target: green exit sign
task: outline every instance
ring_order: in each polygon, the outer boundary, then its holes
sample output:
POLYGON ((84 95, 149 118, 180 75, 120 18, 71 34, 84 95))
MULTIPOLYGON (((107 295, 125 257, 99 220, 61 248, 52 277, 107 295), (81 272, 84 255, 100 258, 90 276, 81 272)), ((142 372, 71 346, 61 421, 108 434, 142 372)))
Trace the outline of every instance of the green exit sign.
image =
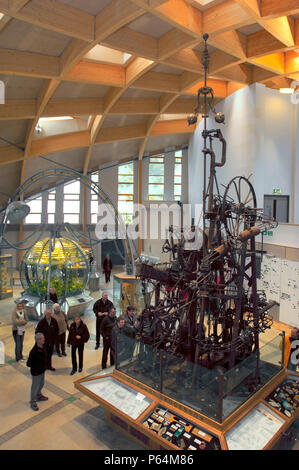
POLYGON ((265 236, 273 236, 273 231, 264 231, 263 234, 265 236))
POLYGON ((277 188, 273 189, 273 194, 281 194, 281 190, 282 189, 277 188))

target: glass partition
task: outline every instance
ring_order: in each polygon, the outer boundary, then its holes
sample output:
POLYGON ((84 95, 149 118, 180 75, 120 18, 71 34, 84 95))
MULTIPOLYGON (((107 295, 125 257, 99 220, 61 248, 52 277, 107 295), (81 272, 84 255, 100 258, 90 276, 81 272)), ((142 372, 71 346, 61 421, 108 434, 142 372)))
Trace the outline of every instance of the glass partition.
POLYGON ((280 346, 282 339, 280 334, 260 349, 259 353, 254 352, 244 360, 228 371, 219 367, 211 370, 164 351, 121 334, 118 338, 116 352, 116 368, 122 372, 168 397, 181 403, 218 422, 222 422, 278 373, 282 366, 282 352, 280 346))

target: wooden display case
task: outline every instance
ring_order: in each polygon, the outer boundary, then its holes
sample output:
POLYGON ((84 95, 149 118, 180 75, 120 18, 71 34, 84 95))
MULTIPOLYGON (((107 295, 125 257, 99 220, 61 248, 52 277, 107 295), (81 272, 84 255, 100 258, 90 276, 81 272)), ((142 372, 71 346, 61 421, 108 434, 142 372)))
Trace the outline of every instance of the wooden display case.
POLYGON ((287 372, 284 368, 263 387, 251 397, 221 424, 199 413, 193 409, 162 394, 150 387, 115 369, 75 381, 75 387, 98 403, 104 408, 107 421, 113 426, 147 449, 156 450, 180 450, 181 448, 147 427, 144 423, 154 412, 157 408, 167 410, 169 416, 173 416, 188 424, 187 434, 191 434, 194 426, 199 430, 198 440, 204 443, 208 442, 202 435, 210 436, 214 443, 214 447, 224 450, 228 450, 234 447, 234 434, 237 430, 240 442, 244 441, 241 433, 246 433, 248 450, 259 448, 266 450, 273 448, 283 434, 287 430, 298 415, 299 407, 289 418, 274 408, 266 400, 280 384, 290 376, 299 382, 299 374, 287 372), (135 417, 130 416, 129 412, 121 409, 123 401, 127 403, 125 396, 119 393, 119 405, 111 399, 110 393, 103 396, 90 388, 101 387, 102 381, 108 379, 113 380, 113 384, 128 391, 136 401, 146 400, 141 411, 136 418, 136 410, 134 409, 135 417), (259 432, 266 442, 261 444, 262 440, 258 438, 259 432), (252 433, 252 440, 249 438, 252 433))
POLYGON ((13 295, 13 270, 12 266, 13 262, 13 258, 12 255, 8 254, 6 255, 1 255, 0 258, 0 300, 14 296, 13 295))

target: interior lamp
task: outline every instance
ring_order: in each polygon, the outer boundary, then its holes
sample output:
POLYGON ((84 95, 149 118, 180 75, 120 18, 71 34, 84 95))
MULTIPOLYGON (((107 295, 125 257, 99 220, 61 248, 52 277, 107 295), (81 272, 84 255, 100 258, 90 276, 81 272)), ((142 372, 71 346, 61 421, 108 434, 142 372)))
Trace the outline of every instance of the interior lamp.
POLYGON ((295 90, 294 88, 280 88, 280 93, 285 94, 293 94, 295 90))

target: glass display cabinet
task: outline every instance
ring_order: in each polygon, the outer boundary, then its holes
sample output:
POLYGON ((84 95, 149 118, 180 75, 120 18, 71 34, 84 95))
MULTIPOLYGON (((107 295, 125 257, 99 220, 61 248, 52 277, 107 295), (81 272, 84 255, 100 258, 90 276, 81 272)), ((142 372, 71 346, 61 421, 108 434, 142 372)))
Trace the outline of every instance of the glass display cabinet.
MULTIPOLYGON (((145 307, 144 297, 142 291, 141 281, 134 276, 123 272, 124 273, 113 274, 113 302, 115 307, 117 311, 118 316, 125 313, 128 305, 132 306, 139 315, 145 307)), ((145 297, 146 297, 148 301, 147 304, 150 305, 152 292, 147 292, 145 297)))
POLYGON ((75 387, 102 405, 105 409, 107 421, 111 424, 147 449, 166 450, 188 450, 192 451, 245 449, 252 450, 273 448, 299 414, 299 374, 287 372, 282 366, 283 362, 282 343, 284 335, 277 335, 271 341, 260 348, 258 357, 254 352, 246 359, 228 371, 218 368, 211 370, 158 350, 129 337, 122 338, 122 342, 117 342, 115 367, 100 372, 75 382, 75 387))
POLYGON ((84 292, 88 280, 89 272, 89 267, 88 260, 79 244, 72 240, 66 238, 56 237, 51 237, 39 241, 24 254, 20 267, 20 277, 22 285, 24 289, 22 296, 18 301, 24 301, 27 307, 28 312, 33 319, 39 319, 43 313, 46 306, 45 301, 49 286, 54 287, 60 303, 67 312, 70 318, 75 314, 81 314, 93 299, 84 292))
POLYGON ((12 255, 8 254, 6 255, 0 255, 0 300, 14 296, 13 295, 13 259, 12 255))

